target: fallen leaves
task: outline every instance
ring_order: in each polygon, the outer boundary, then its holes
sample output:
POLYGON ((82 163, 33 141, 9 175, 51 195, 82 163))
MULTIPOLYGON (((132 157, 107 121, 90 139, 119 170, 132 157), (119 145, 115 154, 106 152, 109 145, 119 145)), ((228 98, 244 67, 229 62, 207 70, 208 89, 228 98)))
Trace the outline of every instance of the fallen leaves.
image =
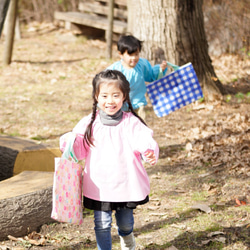
POLYGON ((250 205, 250 203, 248 203, 244 201, 240 200, 236 198, 235 201, 237 205, 234 206, 236 207, 248 205, 250 205))
POLYGON ((237 79, 244 78, 246 74, 246 72, 249 76, 250 72, 249 68, 250 62, 249 60, 240 60, 235 58, 233 54, 227 54, 229 55, 224 55, 219 57, 211 56, 212 57, 212 61, 217 75, 222 82, 231 82, 233 78, 234 79, 237 79))
POLYGON ((204 204, 196 204, 191 207, 193 209, 197 209, 203 212, 207 213, 211 213, 212 210, 211 209, 208 205, 204 204))
POLYGON ((32 232, 26 236, 22 237, 15 237, 11 235, 8 235, 8 239, 15 242, 22 244, 20 245, 31 246, 45 246, 51 243, 51 242, 55 242, 59 243, 64 240, 64 238, 58 239, 60 238, 53 238, 48 235, 44 235, 40 233, 34 231, 32 232))
POLYGON ((224 244, 226 243, 226 238, 224 237, 216 237, 216 238, 203 241, 202 240, 202 245, 206 245, 210 243, 211 242, 220 242, 224 244))
POLYGON ((225 235, 225 233, 224 232, 216 231, 214 232, 212 232, 207 235, 207 237, 211 238, 210 239, 202 241, 201 243, 203 243, 200 245, 206 245, 210 243, 211 242, 220 242, 224 244, 226 243, 226 238, 222 236, 218 236, 221 235, 225 235))
POLYGON ((47 237, 41 234, 34 231, 35 232, 33 232, 22 238, 19 237, 17 238, 13 236, 9 235, 8 238, 13 241, 25 243, 27 244, 28 243, 32 245, 40 246, 45 245, 45 244, 47 241, 47 237))
POLYGON ((249 129, 250 119, 247 113, 245 114, 236 113, 232 115, 226 116, 216 117, 213 121, 209 120, 205 122, 198 127, 193 128, 189 132, 185 131, 185 137, 194 138, 194 141, 186 143, 185 148, 188 155, 194 162, 194 166, 203 165, 209 163, 216 172, 224 170, 227 170, 230 175, 237 176, 241 175, 250 177, 250 133, 249 129))

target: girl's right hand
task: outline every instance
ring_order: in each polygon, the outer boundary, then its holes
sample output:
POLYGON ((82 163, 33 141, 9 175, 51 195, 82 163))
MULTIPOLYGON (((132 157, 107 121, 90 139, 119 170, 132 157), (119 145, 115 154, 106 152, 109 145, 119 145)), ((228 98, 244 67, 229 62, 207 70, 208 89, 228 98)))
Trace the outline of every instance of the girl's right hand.
POLYGON ((150 165, 155 165, 156 163, 156 159, 154 151, 150 150, 149 150, 144 153, 145 159, 146 161, 150 163, 150 165))

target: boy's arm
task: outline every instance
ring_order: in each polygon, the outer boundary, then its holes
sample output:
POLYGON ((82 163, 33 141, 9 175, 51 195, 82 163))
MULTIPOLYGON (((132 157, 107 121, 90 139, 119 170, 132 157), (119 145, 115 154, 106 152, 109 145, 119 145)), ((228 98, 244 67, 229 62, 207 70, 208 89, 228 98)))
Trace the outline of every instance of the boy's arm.
POLYGON ((148 60, 147 60, 143 58, 142 61, 143 65, 144 65, 143 69, 144 78, 146 82, 151 82, 157 80, 161 78, 166 74, 167 70, 167 62, 162 62, 162 64, 156 64, 155 66, 151 66, 151 65, 148 60))

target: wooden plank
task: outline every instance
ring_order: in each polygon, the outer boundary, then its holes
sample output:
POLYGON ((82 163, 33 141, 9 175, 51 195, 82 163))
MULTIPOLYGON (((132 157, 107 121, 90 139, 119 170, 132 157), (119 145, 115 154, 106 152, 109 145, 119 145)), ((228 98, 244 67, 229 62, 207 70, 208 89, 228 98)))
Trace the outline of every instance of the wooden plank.
MULTIPOLYGON (((115 4, 123 6, 123 7, 127 7, 127 0, 115 0, 115 4)), ((79 2, 85 2, 83 3, 90 2, 102 2, 106 4, 107 4, 109 0, 82 0, 79 2)))
MULTIPOLYGON (((93 27, 104 30, 107 30, 108 26, 108 19, 105 17, 94 16, 89 14, 77 12, 55 12, 54 14, 54 18, 60 20, 67 21, 69 22, 83 25, 93 27)), ((127 24, 124 22, 116 20, 114 20, 113 27, 113 32, 121 34, 125 32, 126 32, 127 24)))
MULTIPOLYGON (((100 4, 94 4, 87 2, 80 2, 78 8, 80 11, 85 12, 95 13, 97 14, 106 15, 107 17, 108 13, 108 6, 98 5, 100 4)), ((127 20, 127 11, 122 9, 114 8, 114 17, 117 18, 121 18, 127 20)))

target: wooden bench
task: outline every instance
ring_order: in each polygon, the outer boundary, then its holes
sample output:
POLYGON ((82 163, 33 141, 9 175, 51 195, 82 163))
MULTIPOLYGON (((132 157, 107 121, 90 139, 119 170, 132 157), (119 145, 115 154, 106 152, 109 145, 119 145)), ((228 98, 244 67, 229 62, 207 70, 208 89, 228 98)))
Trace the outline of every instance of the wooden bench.
MULTIPOLYGON (((108 28, 108 0, 80 0, 78 8, 80 12, 55 12, 53 17, 57 20, 65 21, 65 29, 72 29, 76 28, 82 32, 87 35, 93 35, 102 36, 108 28), (98 34, 98 30, 103 32, 98 34)), ((127 26, 127 0, 115 0, 114 7, 113 33, 117 35, 121 34, 126 32, 127 26)))

